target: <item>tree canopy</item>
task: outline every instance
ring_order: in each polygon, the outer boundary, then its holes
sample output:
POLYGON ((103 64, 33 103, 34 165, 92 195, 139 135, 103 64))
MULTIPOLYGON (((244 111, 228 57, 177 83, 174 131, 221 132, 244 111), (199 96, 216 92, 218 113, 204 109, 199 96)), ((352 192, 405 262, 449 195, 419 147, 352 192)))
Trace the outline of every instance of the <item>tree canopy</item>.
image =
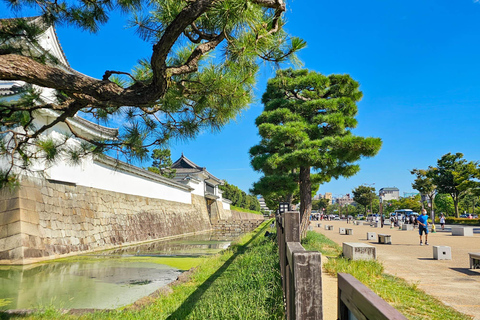
POLYGON ((418 169, 414 169, 410 172, 416 177, 412 185, 413 188, 429 198, 432 205, 431 209, 432 213, 434 210, 434 202, 433 200, 435 196, 436 192, 436 186, 433 181, 431 177, 431 172, 429 175, 429 170, 418 169))
POLYGON ((478 191, 480 184, 478 181, 480 177, 480 166, 478 162, 470 161, 469 162, 463 158, 463 153, 457 153, 455 154, 447 153, 437 160, 437 167, 429 167, 429 174, 437 188, 438 193, 442 193, 449 194, 452 198, 455 211, 455 216, 459 218, 459 203, 462 198, 473 190, 474 192, 478 191))
POLYGON ((280 63, 295 60, 295 53, 306 45, 302 40, 288 35, 283 30, 286 6, 283 0, 127 0, 58 1, 7 0, 13 9, 33 6, 42 16, 41 20, 23 19, 0 20, 0 80, 23 81, 34 86, 24 92, 21 100, 15 104, 0 102, 0 134, 4 141, 0 147, 1 156, 9 159, 10 168, 1 173, 4 183, 15 167, 27 168, 35 157, 53 161, 64 141, 49 141, 45 146, 32 141, 58 123, 69 125, 69 119, 77 114, 107 122, 111 119, 123 124, 117 139, 105 140, 88 138, 70 127, 71 135, 89 143, 71 154, 74 161, 86 153, 116 149, 130 159, 147 157, 151 146, 162 146, 170 139, 192 138, 203 129, 218 130, 252 102, 252 91, 261 61, 280 63), (37 36, 53 23, 71 24, 95 33, 107 21, 112 10, 122 10, 131 14, 131 24, 141 38, 153 44, 151 57, 140 60, 134 70, 105 70, 101 80, 74 71, 43 50, 32 50, 32 46, 38 48, 37 36), (52 110, 57 114, 48 125, 36 128, 32 124, 39 110, 52 110), (38 91, 38 87, 54 89, 57 97, 55 102, 41 100, 38 91))
POLYGON ((359 204, 365 207, 365 214, 367 213, 367 209, 370 204, 371 206, 373 201, 376 197, 375 188, 373 187, 361 185, 356 188, 352 190, 353 196, 354 201, 359 204))
POLYGON ((261 96, 265 111, 255 120, 261 139, 260 143, 250 149, 251 162, 254 169, 265 174, 253 188, 267 198, 267 192, 293 194, 298 190, 300 201, 300 213, 302 221, 302 230, 306 230, 306 224, 311 211, 312 190, 316 190, 319 185, 341 176, 349 177, 359 172, 359 165, 355 163, 362 157, 370 157, 375 155, 381 147, 381 139, 370 137, 366 138, 353 135, 350 130, 356 127, 357 103, 363 95, 359 89, 359 84, 348 75, 331 75, 327 76, 312 71, 287 69, 277 71, 276 76, 268 81, 266 92, 261 96))
POLYGON ((151 166, 147 168, 149 171, 154 172, 171 179, 175 177, 176 170, 171 168, 173 161, 172 163, 171 157, 171 153, 170 149, 154 149, 152 153, 152 157, 153 161, 151 166))

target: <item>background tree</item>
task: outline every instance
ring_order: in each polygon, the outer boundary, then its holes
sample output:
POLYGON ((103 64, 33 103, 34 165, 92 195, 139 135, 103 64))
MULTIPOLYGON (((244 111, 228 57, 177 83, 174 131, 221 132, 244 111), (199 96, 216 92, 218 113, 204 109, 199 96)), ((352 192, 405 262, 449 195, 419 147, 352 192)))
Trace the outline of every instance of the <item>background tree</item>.
POLYGON ((480 170, 479 163, 473 161, 467 162, 462 153, 453 154, 449 153, 437 160, 437 166, 429 169, 428 174, 432 179, 434 184, 437 185, 437 189, 439 193, 448 193, 452 198, 455 210, 455 217, 459 218, 459 202, 469 191, 478 189, 479 184, 478 179, 480 176, 480 170))
POLYGON ((326 209, 330 204, 330 200, 325 198, 320 198, 322 199, 314 200, 312 202, 312 210, 317 210, 322 211, 322 209, 326 209))
POLYGON ((436 186, 433 181, 432 177, 428 175, 428 170, 418 169, 414 169, 410 172, 416 177, 412 185, 413 189, 417 190, 422 194, 427 196, 430 200, 431 206, 431 215, 433 219, 434 205, 434 199, 436 192, 436 186))
POLYGON ((455 212, 454 204, 453 201, 452 197, 448 194, 437 194, 435 197, 435 205, 438 211, 445 214, 445 216, 453 216, 455 212))
POLYGON ((375 192, 375 188, 374 187, 364 186, 362 185, 352 190, 353 196, 354 201, 359 204, 362 205, 365 209, 364 213, 367 215, 367 208, 372 205, 374 199, 377 197, 375 192))
POLYGON ((381 148, 381 140, 377 138, 365 138, 353 135, 350 130, 356 127, 357 101, 361 100, 362 94, 359 90, 359 84, 347 75, 333 75, 327 76, 306 70, 296 70, 288 69, 277 71, 276 77, 268 81, 267 88, 262 98, 265 111, 255 120, 261 137, 260 143, 250 149, 251 162, 254 169, 263 173, 262 181, 272 175, 290 177, 299 186, 300 203, 301 231, 305 233, 312 206, 312 185, 317 186, 334 178, 351 176, 359 172, 359 165, 353 164, 362 157, 374 156, 381 148))
POLYGON ((219 189, 223 191, 223 198, 231 200, 233 206, 256 211, 260 211, 260 204, 257 198, 253 195, 247 194, 236 186, 228 183, 229 182, 224 181, 224 184, 219 186, 219 189))
POLYGON ((283 17, 286 7, 283 0, 128 0, 54 1, 7 0, 15 10, 30 6, 43 16, 33 24, 31 19, 4 19, 0 25, 0 80, 21 80, 33 85, 56 90, 58 99, 54 102, 43 102, 35 90, 25 91, 19 104, 0 103, 0 136, 3 142, 0 148, 0 157, 10 159, 11 166, 1 173, 2 182, 6 182, 13 172, 31 164, 30 160, 42 154, 43 159, 49 159, 61 153, 56 151, 65 143, 52 141, 46 146, 33 143, 37 137, 59 122, 69 126, 69 118, 78 114, 107 123, 111 118, 123 125, 116 140, 92 140, 70 127, 72 136, 88 142, 82 150, 73 153, 72 160, 89 153, 115 149, 129 159, 145 159, 148 155, 148 148, 162 145, 171 138, 191 138, 204 129, 218 130, 233 118, 252 101, 252 94, 260 62, 265 61, 279 63, 295 60, 295 53, 306 45, 302 40, 287 35, 283 30, 283 17), (54 22, 72 24, 94 33, 107 21, 111 10, 117 9, 131 14, 130 24, 144 40, 152 43, 152 53, 150 57, 139 62, 132 72, 128 70, 106 70, 100 81, 59 65, 57 59, 42 50, 35 50, 38 35, 54 22), (48 125, 37 128, 32 126, 37 110, 53 110, 56 115, 48 125), (16 159, 23 159, 20 164, 16 159), (24 130, 13 130, 19 127, 24 130))
POLYGON ((171 168, 173 161, 172 163, 171 157, 171 153, 170 149, 154 149, 152 153, 152 157, 153 161, 151 166, 147 168, 149 171, 154 172, 171 179, 175 178, 176 170, 171 168))

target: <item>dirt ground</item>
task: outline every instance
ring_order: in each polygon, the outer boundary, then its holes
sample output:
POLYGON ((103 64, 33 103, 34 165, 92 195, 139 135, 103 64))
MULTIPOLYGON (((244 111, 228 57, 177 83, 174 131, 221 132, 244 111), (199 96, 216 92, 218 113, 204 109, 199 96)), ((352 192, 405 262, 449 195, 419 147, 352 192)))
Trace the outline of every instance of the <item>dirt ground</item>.
MULTIPOLYGON (((349 224, 345 221, 311 221, 315 231, 323 234, 340 245, 344 242, 359 242, 374 245, 377 249, 377 259, 383 263, 386 273, 402 278, 411 283, 417 284, 418 288, 435 297, 444 303, 463 313, 471 316, 476 320, 480 320, 480 269, 473 270, 469 269, 469 252, 480 252, 480 233, 472 236, 452 236, 451 232, 443 231, 437 225, 437 233, 429 233, 429 246, 420 246, 418 230, 410 231, 404 231, 397 228, 391 229, 387 225, 383 228, 375 228, 368 225, 357 225, 349 224), (433 260, 433 246, 451 246, 452 260, 433 260), (378 244, 376 240, 367 240, 367 232, 373 232, 391 235, 392 245, 378 244), (353 235, 339 235, 339 227, 353 228, 353 235), (334 225, 334 231, 324 229, 325 224, 334 225), (318 228, 316 223, 322 223, 322 227, 318 228)), ((337 289, 336 278, 324 273, 322 278, 323 284, 323 296, 324 320, 337 320, 337 289)))

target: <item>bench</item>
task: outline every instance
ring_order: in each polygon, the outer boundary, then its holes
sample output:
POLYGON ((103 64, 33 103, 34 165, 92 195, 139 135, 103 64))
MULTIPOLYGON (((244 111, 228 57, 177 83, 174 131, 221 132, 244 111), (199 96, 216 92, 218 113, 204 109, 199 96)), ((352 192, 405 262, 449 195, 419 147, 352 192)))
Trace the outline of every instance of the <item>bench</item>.
POLYGON ((469 253, 470 263, 470 269, 480 269, 480 253, 469 253))
POLYGON ((339 234, 345 235, 346 233, 346 232, 345 228, 341 227, 339 229, 339 234))
POLYGON ((321 223, 317 223, 317 227, 321 227, 323 225, 321 223))
POLYGON ((405 230, 410 231, 414 230, 414 225, 412 224, 403 224, 401 228, 401 230, 405 230))
POLYGON ((451 228, 452 232, 452 236, 473 236, 473 227, 453 227, 451 228))
POLYGON ((451 247, 447 246, 433 246, 433 259, 436 260, 451 260, 452 258, 451 251, 451 247))
POLYGON ((378 234, 378 243, 381 244, 391 244, 391 235, 383 234, 378 234))
POLYGON ((343 242, 343 256, 348 259, 353 260, 376 260, 376 247, 368 244, 362 243, 351 243, 343 242))
POLYGON ((333 230, 333 225, 325 225, 324 228, 325 226, 325 230, 333 230))
POLYGON ((356 225, 363 225, 363 221, 356 221, 356 225))
POLYGON ((349 228, 346 228, 345 230, 347 235, 353 235, 353 229, 349 228))
POLYGON ((367 240, 375 240, 376 236, 376 233, 374 232, 367 232, 367 240))

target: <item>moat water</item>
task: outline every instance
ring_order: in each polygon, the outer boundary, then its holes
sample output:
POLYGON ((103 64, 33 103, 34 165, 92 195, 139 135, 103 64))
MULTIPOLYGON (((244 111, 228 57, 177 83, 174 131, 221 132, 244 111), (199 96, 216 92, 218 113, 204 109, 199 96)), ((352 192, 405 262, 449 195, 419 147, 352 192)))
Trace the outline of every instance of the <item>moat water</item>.
POLYGON ((17 309, 34 309, 52 307, 68 309, 77 308, 94 308, 103 309, 116 308, 130 304, 175 280, 183 272, 198 264, 207 255, 214 254, 228 247, 235 237, 229 237, 219 236, 214 233, 207 233, 164 241, 153 242, 143 245, 133 246, 91 254, 81 255, 58 261, 24 266, 0 266, 0 310, 17 309))

